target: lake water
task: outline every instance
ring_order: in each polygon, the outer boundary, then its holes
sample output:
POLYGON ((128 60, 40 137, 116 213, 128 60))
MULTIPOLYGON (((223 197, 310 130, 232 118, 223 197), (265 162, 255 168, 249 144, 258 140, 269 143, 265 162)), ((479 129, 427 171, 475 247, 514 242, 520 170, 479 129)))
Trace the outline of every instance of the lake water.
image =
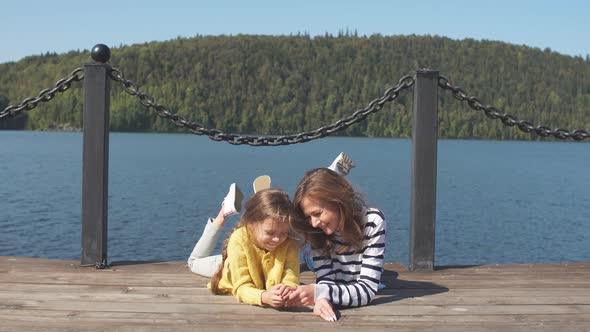
MULTIPOLYGON (((357 165, 348 177, 370 204, 383 210, 388 222, 386 261, 408 263, 411 141, 407 139, 328 138, 286 147, 261 147, 235 146, 188 134, 139 134, 111 133, 110 138, 109 212, 108 245, 109 262, 124 260, 184 260, 190 252, 207 218, 216 213, 230 183, 237 182, 246 196, 252 194, 252 179, 261 174, 271 175, 273 187, 281 187, 291 194, 305 170, 328 165, 340 151, 346 151, 357 165)), ((571 142, 520 142, 440 140, 438 146, 437 220, 435 265, 590 261, 590 144, 571 142)), ((82 133, 0 131, 0 255, 80 260, 82 133)), ((233 216, 226 228, 238 220, 233 216)))

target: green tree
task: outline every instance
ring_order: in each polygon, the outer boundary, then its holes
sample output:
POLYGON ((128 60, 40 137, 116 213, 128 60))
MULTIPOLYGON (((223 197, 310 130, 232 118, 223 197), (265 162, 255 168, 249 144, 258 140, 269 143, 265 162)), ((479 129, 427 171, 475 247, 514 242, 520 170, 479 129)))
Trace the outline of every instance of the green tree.
MULTIPOLYGON (((553 127, 588 129, 590 114, 590 62, 588 58, 563 56, 548 49, 544 50, 494 41, 466 39, 460 41, 438 36, 361 36, 349 31, 343 31, 336 36, 328 34, 312 38, 308 35, 278 36, 200 36, 118 47, 112 50, 111 65, 119 69, 145 93, 169 110, 206 127, 245 134, 286 134, 315 129, 334 122, 363 108, 397 83, 398 79, 421 68, 437 69, 452 82, 480 100, 520 119, 553 127)), ((89 61, 89 52, 74 51, 62 54, 48 54, 27 57, 17 62, 0 64, 0 95, 12 101, 21 101, 55 85, 56 80, 69 76, 72 70, 89 61)), ((540 139, 494 120, 456 100, 448 90, 439 89, 439 136, 448 138, 513 139, 540 139)), ((383 109, 336 135, 384 137, 409 137, 411 130, 413 96, 411 91, 402 91, 395 101, 385 104, 383 109)), ((185 132, 140 104, 137 97, 125 93, 122 84, 113 82, 111 96, 111 131, 132 131, 185 132)), ((71 88, 22 116, 23 128, 35 130, 64 125, 81 128, 82 104, 82 82, 73 82, 71 88)), ((7 128, 6 120, 0 120, 0 125, 7 128)))

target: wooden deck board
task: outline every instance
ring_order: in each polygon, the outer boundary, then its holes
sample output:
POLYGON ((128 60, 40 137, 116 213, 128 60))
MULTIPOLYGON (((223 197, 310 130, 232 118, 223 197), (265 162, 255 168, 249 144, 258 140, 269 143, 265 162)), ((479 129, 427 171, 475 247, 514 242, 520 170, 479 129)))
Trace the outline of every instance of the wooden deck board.
MULTIPOLYGON (((441 268, 432 273, 410 273, 400 264, 387 264, 384 283, 389 287, 380 292, 372 305, 360 308, 339 310, 340 321, 332 323, 323 321, 311 314, 308 309, 292 310, 276 310, 237 303, 232 296, 214 296, 206 289, 207 279, 190 273, 183 262, 119 262, 104 270, 97 270, 91 267, 80 267, 78 262, 15 257, 0 257, 0 331, 102 331, 106 330, 125 331, 193 331, 254 331, 279 329, 286 330, 359 331, 380 331, 384 330, 409 331, 590 331, 590 263, 499 265, 441 268)), ((309 271, 302 274, 302 283, 312 282, 313 276, 309 271)))

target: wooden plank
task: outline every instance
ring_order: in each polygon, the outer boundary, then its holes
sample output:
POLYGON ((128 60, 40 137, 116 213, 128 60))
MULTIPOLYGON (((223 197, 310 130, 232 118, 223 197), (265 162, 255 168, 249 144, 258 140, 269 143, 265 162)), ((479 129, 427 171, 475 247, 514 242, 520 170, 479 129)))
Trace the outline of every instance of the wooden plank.
MULTIPOLYGON (((397 331, 558 331, 562 332, 590 330, 590 263, 462 267, 438 269, 432 273, 411 273, 398 264, 386 264, 385 282, 393 287, 381 291, 372 305, 360 308, 342 309, 339 322, 325 322, 311 314, 309 309, 291 310, 277 310, 240 304, 231 296, 214 296, 206 289, 207 279, 190 273, 183 262, 147 262, 118 265, 102 270, 80 267, 77 262, 0 256, 0 331, 30 330, 45 331, 114 330, 137 331, 185 330, 240 331, 275 329, 279 326, 282 330, 365 331, 393 329, 397 331)), ((313 274, 305 272, 302 279, 306 282, 313 282, 313 274)))
MULTIPOLYGON (((478 295, 454 292, 454 291, 430 295, 418 292, 400 293, 389 295, 380 294, 374 301, 375 304, 394 306, 407 305, 422 305, 426 303, 433 305, 514 305, 520 304, 539 305, 543 304, 552 305, 590 305, 590 293, 587 289, 584 295, 577 291, 566 295, 557 293, 549 294, 543 291, 514 293, 507 291, 497 295, 492 289, 485 292, 478 292, 478 295)), ((236 302, 232 296, 214 296, 208 291, 202 288, 187 291, 168 292, 175 288, 162 288, 153 290, 148 293, 140 293, 133 291, 109 291, 101 289, 96 289, 90 292, 78 291, 72 292, 68 289, 54 287, 51 292, 38 290, 32 291, 23 287, 0 290, 0 303, 4 300, 18 299, 39 300, 79 301, 90 299, 95 302, 139 302, 162 303, 187 303, 208 304, 229 303, 236 302)))
MULTIPOLYGON (((275 310, 273 309, 240 304, 230 297, 224 297, 225 303, 210 303, 204 306, 202 303, 188 302, 136 301, 131 300, 106 302, 96 301, 92 298, 73 300, 54 300, 49 298, 41 299, 37 298, 31 299, 24 298, 18 299, 2 299, 1 307, 34 309, 39 310, 106 311, 143 312, 165 312, 223 314, 241 314, 245 315, 264 314, 263 310, 275 310)), ((512 305, 508 304, 456 305, 437 305, 429 303, 424 304, 387 306, 378 304, 364 307, 340 310, 343 316, 367 315, 456 315, 471 314, 475 315, 538 314, 546 315, 557 314, 590 314, 590 305, 567 304, 563 305, 556 304, 512 305)))
MULTIPOLYGON (((58 270, 50 271, 11 271, 0 274, 0 282, 15 282, 17 276, 19 282, 74 283, 85 283, 106 285, 127 284, 142 285, 153 283, 160 285, 174 285, 179 286, 206 285, 209 280, 191 273, 187 270, 182 270, 174 273, 146 272, 124 272, 107 269, 105 270, 63 271, 58 270)), ((523 287, 541 285, 547 285, 554 286, 561 283, 568 287, 577 286, 586 287, 590 286, 589 273, 556 273, 541 275, 537 274, 501 275, 454 275, 440 276, 434 273, 430 276, 420 275, 399 275, 395 277, 386 277, 383 282, 391 288, 409 288, 424 287, 430 284, 442 286, 464 287, 471 288, 480 284, 487 284, 502 287, 509 283, 517 287, 523 287)), ((308 271, 303 276, 303 280, 310 283, 313 279, 308 271)))
MULTIPOLYGON (((59 292, 72 293, 78 292, 97 293, 126 293, 149 294, 158 294, 164 292, 171 294, 182 294, 194 296, 206 296, 211 295, 210 291, 203 287, 192 286, 186 287, 176 287, 138 286, 131 287, 127 286, 108 286, 61 284, 39 284, 17 283, 0 283, 0 292, 5 291, 40 292, 51 292, 55 293, 59 292)), ((382 295, 396 295, 405 297, 432 296, 448 296, 473 297, 505 297, 509 296, 522 297, 582 296, 590 296, 590 288, 585 288, 578 289, 572 288, 552 288, 548 289, 530 288, 520 288, 516 289, 506 288, 451 289, 447 291, 435 293, 438 289, 426 289, 383 289, 378 293, 382 295)))
MULTIPOLYGON (((143 312, 120 312, 56 310, 52 311, 25 309, 5 309, 0 312, 0 320, 6 319, 25 320, 30 316, 32 320, 45 321, 50 321, 54 319, 104 320, 140 322, 149 319, 160 321, 179 322, 199 321, 213 318, 209 313, 195 313, 188 316, 172 312, 147 313, 143 312)), ((590 314, 523 315, 512 314, 508 315, 471 315, 464 315, 383 315, 371 315, 351 317, 359 320, 354 323, 369 325, 378 325, 385 321, 408 323, 442 322, 451 323, 476 323, 480 322, 485 323, 518 322, 527 323, 535 322, 542 323, 557 323, 564 322, 581 323, 590 322, 590 314)), ((306 313, 277 312, 265 310, 259 317, 262 321, 257 324, 276 324, 274 318, 290 320, 311 316, 306 313)), ((244 317, 236 315, 223 317, 224 322, 243 323, 244 317)), ((319 321, 313 317, 312 321, 319 321)), ((341 318, 343 320, 352 318, 341 318)))
MULTIPOLYGON (((416 276, 422 275, 427 276, 432 274, 437 275, 453 274, 452 275, 465 273, 470 275, 477 274, 495 274, 500 272, 507 273, 521 273, 524 271, 533 271, 538 274, 547 271, 559 272, 576 271, 586 272, 590 271, 590 264, 585 262, 572 262, 567 263, 527 264, 485 265, 461 266, 438 266, 433 273, 427 273, 409 272, 403 264, 397 263, 385 263, 385 269, 391 272, 416 276)), ((58 269, 82 271, 97 271, 92 267, 80 267, 79 261, 74 261, 7 256, 0 256, 0 271, 5 269, 16 268, 20 271, 33 271, 44 270, 54 271, 58 269)), ((186 270, 186 263, 181 261, 169 262, 159 262, 155 261, 138 262, 134 261, 130 262, 120 261, 122 262, 111 262, 110 270, 117 271, 150 272, 162 272, 171 274, 175 272, 186 270)))
MULTIPOLYGON (((323 328, 331 325, 344 326, 353 323, 356 328, 363 327, 382 327, 384 322, 396 326, 411 326, 420 327, 436 325, 440 326, 449 325, 460 325, 473 326, 477 324, 486 325, 497 324, 531 326, 531 324, 543 325, 548 324, 556 325, 561 324, 565 326, 572 324, 581 326, 589 322, 588 316, 580 320, 580 315, 553 315, 549 316, 527 315, 520 315, 500 316, 496 315, 482 316, 465 316, 461 317, 453 316, 368 316, 364 319, 352 321, 346 317, 335 323, 328 323, 314 318, 308 319, 310 315, 279 315, 279 320, 273 318, 278 316, 262 315, 256 321, 250 322, 246 325, 255 325, 268 328, 281 324, 281 328, 291 326, 299 326, 304 322, 306 327, 311 327, 323 328)), ((174 315, 166 313, 160 314, 130 313, 111 313, 107 314, 90 312, 74 312, 56 311, 42 316, 36 311, 21 311, 16 310, 0 316, 1 321, 26 322, 36 322, 37 324, 50 325, 57 323, 70 323, 75 322, 80 325, 94 324, 98 325, 109 324, 173 324, 177 325, 190 324, 197 326, 204 324, 223 326, 229 326, 243 324, 246 318, 242 316, 235 316, 227 319, 219 320, 217 316, 198 314, 188 316, 174 315)))

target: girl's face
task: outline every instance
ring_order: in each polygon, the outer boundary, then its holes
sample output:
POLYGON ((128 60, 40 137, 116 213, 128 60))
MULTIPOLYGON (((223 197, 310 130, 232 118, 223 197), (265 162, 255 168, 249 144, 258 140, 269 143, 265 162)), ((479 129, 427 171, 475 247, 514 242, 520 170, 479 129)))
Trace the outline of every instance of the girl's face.
POLYGON ((304 196, 300 203, 300 206, 305 216, 308 217, 309 222, 312 227, 321 229, 326 235, 330 235, 337 231, 340 221, 340 213, 336 205, 331 203, 321 201, 309 196, 304 196))
POLYGON ((257 246, 261 249, 269 251, 273 251, 275 249, 287 239, 289 231, 289 226, 287 222, 277 221, 271 217, 265 219, 261 222, 254 225, 254 232, 252 232, 254 236, 254 241, 257 246))

